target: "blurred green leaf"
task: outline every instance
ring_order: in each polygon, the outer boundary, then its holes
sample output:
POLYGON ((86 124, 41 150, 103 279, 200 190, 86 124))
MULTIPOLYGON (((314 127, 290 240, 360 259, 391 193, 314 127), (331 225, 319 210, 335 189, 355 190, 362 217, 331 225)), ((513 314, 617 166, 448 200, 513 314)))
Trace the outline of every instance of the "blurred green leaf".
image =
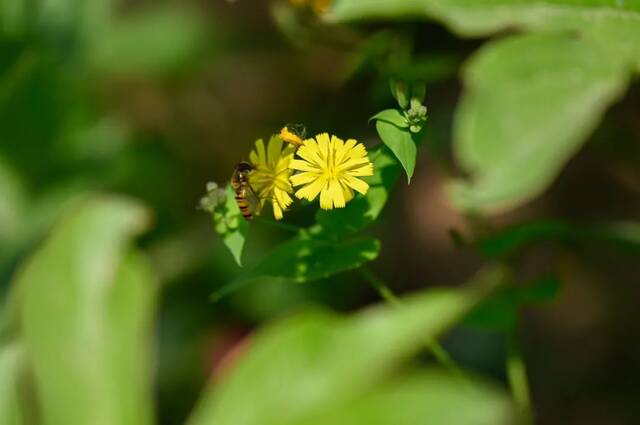
POLYGON ((321 227, 323 232, 336 235, 355 233, 372 223, 378 218, 388 199, 389 193, 399 176, 400 172, 400 166, 389 149, 384 146, 370 152, 374 168, 375 175, 364 179, 370 186, 369 190, 365 196, 356 196, 345 208, 329 211, 319 210, 316 214, 316 221, 321 227))
MULTIPOLYGON (((640 29, 640 6, 637 2, 600 0, 579 1, 571 0, 542 0, 527 2, 515 0, 491 0, 476 2, 465 0, 398 0, 390 1, 366 0, 334 0, 331 11, 327 16, 329 20, 341 22, 366 19, 403 19, 408 16, 432 18, 443 22, 459 34, 467 36, 483 36, 517 27, 530 30, 555 28, 587 32, 614 31, 618 28, 618 35, 626 35, 627 40, 638 36, 640 29)), ((638 50, 640 47, 627 42, 627 49, 638 50)), ((623 43, 625 37, 619 37, 616 41, 623 43)))
POLYGON ((402 165, 406 173, 409 183, 415 168, 417 151, 416 140, 413 134, 409 130, 401 128, 387 121, 378 119, 376 122, 376 128, 381 139, 387 147, 391 150, 402 165))
POLYGON ((21 367, 23 360, 23 354, 22 349, 19 343, 13 343, 6 346, 0 347, 0 423, 4 425, 19 425, 25 423, 23 415, 21 411, 21 405, 19 393, 19 381, 21 373, 21 367))
POLYGON ((628 221, 581 224, 558 220, 543 220, 516 225, 497 232, 481 240, 478 245, 481 252, 491 258, 497 258, 505 256, 534 242, 548 240, 591 242, 605 242, 617 245, 635 252, 640 251, 640 223, 628 221))
POLYGON ((500 288, 490 297, 484 301, 465 318, 465 325, 474 327, 505 330, 516 329, 518 322, 518 312, 523 306, 531 304, 540 304, 550 302, 556 298, 561 288, 561 284, 557 279, 549 277, 539 279, 528 285, 519 286, 513 285, 500 288))
POLYGON ((606 52, 580 38, 554 33, 517 36, 493 43, 481 50, 468 65, 465 74, 467 89, 457 110, 455 126, 455 153, 457 160, 471 175, 471 182, 457 182, 451 188, 451 197, 461 209, 494 212, 517 206, 538 195, 548 186, 597 125, 607 107, 622 94, 628 81, 628 72, 621 62, 609 59, 606 52))
POLYGON ((503 391, 479 381, 464 382, 438 370, 429 369, 419 371, 375 389, 360 399, 337 408, 330 412, 296 423, 296 425, 354 425, 358 424, 379 425, 451 424, 460 425, 493 425, 513 423, 514 416, 508 399, 503 391))
POLYGON ((154 283, 144 259, 138 254, 124 255, 131 250, 131 237, 143 230, 148 224, 147 212, 136 202, 119 198, 102 197, 89 200, 62 221, 22 269, 14 282, 21 305, 21 325, 25 346, 33 368, 36 392, 48 425, 87 424, 150 424, 153 416, 149 367, 151 321, 154 303, 154 283))
POLYGON ((29 23, 36 26, 35 31, 46 39, 46 43, 56 48, 61 57, 68 58, 75 58, 76 53, 82 54, 91 45, 92 41, 106 30, 115 17, 115 3, 111 0, 51 0, 34 3, 30 1, 18 0, 27 4, 27 8, 35 19, 31 19, 29 23))
POLYGON ((25 214, 26 196, 23 185, 19 176, 8 164, 2 156, 0 156, 0 249, 6 244, 13 241, 16 237, 22 224, 23 216, 25 214))
POLYGON ((336 241, 319 239, 304 233, 281 244, 268 254, 254 267, 215 293, 213 298, 218 298, 236 290, 252 281, 264 277, 278 278, 299 283, 309 282, 330 277, 341 272, 354 269, 377 258, 380 248, 380 242, 373 238, 361 238, 336 241))
MULTIPOLYGON (((11 230, 4 235, 11 236, 10 242, 0 250, 0 275, 7 275, 18 256, 26 252, 31 245, 45 234, 58 219, 81 199, 86 198, 87 192, 87 183, 74 181, 72 182, 64 182, 48 187, 40 196, 29 199, 19 208, 21 212, 19 219, 11 230)), ((2 245, 2 238, 0 238, 0 248, 2 245)), ((17 203, 14 207, 21 205, 17 203)))
POLYGON ((88 49, 89 55, 89 61, 96 70, 103 72, 133 74, 163 73, 175 70, 185 66, 200 49, 204 34, 204 28, 202 22, 194 16, 175 9, 159 9, 155 8, 148 11, 143 14, 126 16, 115 21, 104 30, 88 49))
POLYGON ((0 2, 0 30, 3 35, 15 36, 23 33, 27 26, 29 6, 28 2, 25 0, 4 0, 0 2))
POLYGON ((341 317, 323 311, 310 312, 296 316, 259 332, 253 339, 251 349, 217 387, 213 385, 206 392, 188 423, 192 425, 210 424, 225 425, 273 425, 301 423, 323 414, 330 414, 338 408, 346 408, 368 394, 374 386, 380 384, 410 356, 417 353, 423 346, 425 339, 434 339, 453 325, 504 281, 506 275, 504 269, 496 268, 482 272, 466 288, 433 290, 425 291, 406 299, 400 308, 384 305, 371 308, 349 317, 341 317))

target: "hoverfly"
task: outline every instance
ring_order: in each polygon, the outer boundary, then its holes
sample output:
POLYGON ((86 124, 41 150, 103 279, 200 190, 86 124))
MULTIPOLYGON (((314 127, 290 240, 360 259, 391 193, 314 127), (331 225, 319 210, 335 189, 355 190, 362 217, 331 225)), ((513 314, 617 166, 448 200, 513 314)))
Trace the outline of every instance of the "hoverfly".
POLYGON ((252 165, 243 161, 236 165, 236 166, 231 179, 231 185, 235 193, 235 199, 240 210, 243 216, 247 221, 252 221, 254 213, 258 213, 260 208, 260 199, 253 190, 249 182, 249 175, 254 169, 252 165))

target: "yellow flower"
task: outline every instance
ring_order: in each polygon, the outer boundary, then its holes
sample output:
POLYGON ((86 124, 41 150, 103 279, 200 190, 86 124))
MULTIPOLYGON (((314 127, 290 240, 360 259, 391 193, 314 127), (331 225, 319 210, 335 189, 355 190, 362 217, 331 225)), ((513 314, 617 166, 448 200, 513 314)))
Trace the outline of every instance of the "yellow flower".
POLYGON ((373 165, 368 157, 366 148, 355 140, 350 139, 345 142, 337 137, 324 133, 313 138, 305 140, 302 145, 297 151, 297 155, 302 159, 295 159, 291 161, 290 168, 299 172, 291 177, 292 186, 303 186, 294 194, 300 199, 306 199, 312 202, 320 193, 320 207, 326 210, 344 207, 354 196, 354 190, 364 195, 369 189, 368 184, 358 177, 372 176, 374 171, 373 165))
POLYGON ((286 126, 281 129, 281 130, 279 135, 282 140, 291 144, 295 146, 299 146, 302 145, 303 141, 301 137, 293 131, 292 131, 286 126))
POLYGON ((292 174, 292 170, 288 168, 292 160, 295 150, 293 146, 287 146, 283 148, 283 143, 279 136, 272 136, 269 141, 266 149, 262 139, 256 141, 255 148, 250 154, 250 160, 255 169, 250 173, 249 180, 251 186, 258 196, 262 206, 268 200, 272 204, 274 216, 278 221, 283 218, 283 213, 293 201, 289 194, 293 193, 293 189, 289 179, 292 174))

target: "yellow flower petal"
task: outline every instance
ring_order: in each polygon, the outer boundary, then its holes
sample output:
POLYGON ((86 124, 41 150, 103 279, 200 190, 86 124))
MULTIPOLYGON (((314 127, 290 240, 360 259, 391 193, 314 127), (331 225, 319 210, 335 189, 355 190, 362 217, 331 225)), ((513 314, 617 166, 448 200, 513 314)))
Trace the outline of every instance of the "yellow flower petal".
POLYGON ((354 168, 347 171, 345 173, 351 176, 358 176, 362 177, 367 176, 372 176, 374 173, 373 165, 371 164, 366 164, 368 165, 357 167, 359 168, 354 168))
POLYGON ((345 175, 345 178, 343 180, 347 185, 356 191, 362 194, 366 194, 369 188, 368 184, 362 180, 358 178, 349 176, 350 175, 345 175))
POLYGON ((289 178, 292 186, 304 186, 296 191, 296 197, 312 201, 320 194, 320 207, 324 209, 343 208, 354 196, 354 190, 365 195, 369 188, 368 184, 357 177, 373 175, 374 170, 364 145, 357 143, 354 139, 349 139, 345 142, 336 136, 330 136, 326 133, 322 133, 311 139, 305 140, 297 152, 298 159, 293 159, 288 167, 299 172, 289 178))
POLYGON ((309 183, 317 179, 318 178, 318 174, 313 172, 304 172, 291 176, 290 181, 293 186, 297 186, 309 183))
POLYGON ((265 150, 264 141, 260 140, 256 141, 255 148, 250 154, 250 159, 254 167, 254 171, 249 176, 249 182, 254 190, 259 195, 261 206, 266 202, 271 202, 275 218, 279 220, 283 217, 283 211, 293 202, 289 194, 294 192, 289 180, 294 171, 290 168, 290 164, 293 159, 294 148, 289 146, 283 147, 283 143, 279 136, 272 136, 265 150))
POLYGON ((319 168, 309 164, 309 163, 301 160, 297 160, 293 159, 289 165, 289 168, 296 170, 312 172, 318 172, 319 168))
POLYGON ((326 183, 326 178, 320 177, 311 183, 298 190, 294 195, 300 199, 306 199, 309 201, 313 201, 324 187, 326 183))
POLYGON ((342 208, 346 205, 344 193, 339 182, 336 180, 331 180, 328 185, 328 190, 329 194, 333 201, 334 206, 337 208, 342 208))

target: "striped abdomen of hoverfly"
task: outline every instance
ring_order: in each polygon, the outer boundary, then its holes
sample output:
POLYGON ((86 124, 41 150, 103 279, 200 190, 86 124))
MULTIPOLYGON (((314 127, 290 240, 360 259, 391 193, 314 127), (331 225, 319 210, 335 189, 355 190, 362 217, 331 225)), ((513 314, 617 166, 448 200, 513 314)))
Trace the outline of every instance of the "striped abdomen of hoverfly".
POLYGON ((240 162, 235 169, 231 181, 231 185, 235 192, 235 200, 244 218, 248 221, 253 220, 253 215, 259 202, 258 198, 252 189, 249 182, 249 175, 253 168, 248 162, 240 162))

